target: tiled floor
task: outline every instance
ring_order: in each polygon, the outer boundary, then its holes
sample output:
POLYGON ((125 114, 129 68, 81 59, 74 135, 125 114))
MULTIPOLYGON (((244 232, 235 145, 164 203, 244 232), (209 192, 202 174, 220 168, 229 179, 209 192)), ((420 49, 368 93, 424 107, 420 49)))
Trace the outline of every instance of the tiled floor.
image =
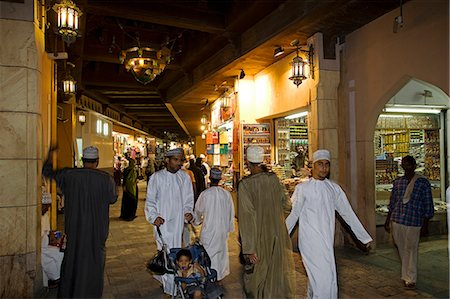
MULTIPOLYGON (((429 238, 421 242, 420 248, 418 284, 416 290, 407 290, 403 289, 400 278, 400 264, 394 247, 388 245, 366 255, 357 249, 346 247, 336 249, 336 256, 339 285, 339 298, 449 298, 449 273, 448 240, 446 236, 429 238)), ((107 244, 107 258, 105 270, 105 279, 104 298, 163 298, 162 290, 159 285, 145 269, 145 263, 156 251, 150 224, 146 222, 143 210, 145 195, 145 183, 140 183, 139 205, 136 219, 131 222, 119 221, 120 207, 120 200, 111 207, 110 228, 110 234, 107 244)), ((231 274, 223 280, 227 298, 245 298, 242 288, 242 268, 238 260, 239 246, 237 239, 237 226, 235 232, 229 237, 229 245, 231 268, 231 274)), ((295 253, 296 275, 297 284, 296 297, 302 298, 306 297, 307 279, 298 253, 295 253)), ((51 298, 56 298, 56 290, 43 291, 42 297, 51 298)))

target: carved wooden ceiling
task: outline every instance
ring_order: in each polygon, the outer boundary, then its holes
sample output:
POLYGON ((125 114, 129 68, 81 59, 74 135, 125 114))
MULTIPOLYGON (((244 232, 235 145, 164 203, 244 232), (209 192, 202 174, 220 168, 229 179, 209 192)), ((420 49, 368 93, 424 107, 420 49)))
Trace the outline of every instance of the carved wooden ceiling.
MULTIPOLYGON (((399 0, 350 0, 346 1, 316 0, 261 0, 235 1, 229 0, 174 0, 168 1, 158 0, 75 0, 76 5, 81 8, 83 14, 80 21, 82 37, 69 46, 65 45, 51 30, 47 31, 46 46, 47 52, 68 51, 70 61, 76 65, 72 73, 78 82, 78 97, 83 94, 130 118, 151 134, 161 138, 165 136, 164 132, 175 134, 179 140, 187 140, 189 136, 165 104, 171 104, 191 137, 201 135, 200 120, 205 99, 214 100, 221 95, 214 86, 239 75, 242 68, 247 75, 254 75, 275 62, 273 52, 276 45, 287 45, 296 38, 302 43, 316 32, 323 32, 325 58, 333 58, 336 39, 345 40, 345 35, 366 24, 389 11, 399 7, 399 0), (137 39, 144 45, 161 45, 171 40, 173 60, 155 80, 146 85, 137 82, 119 61, 120 51, 137 45, 137 39)), ((54 24, 54 16, 49 16, 50 22, 54 24)))

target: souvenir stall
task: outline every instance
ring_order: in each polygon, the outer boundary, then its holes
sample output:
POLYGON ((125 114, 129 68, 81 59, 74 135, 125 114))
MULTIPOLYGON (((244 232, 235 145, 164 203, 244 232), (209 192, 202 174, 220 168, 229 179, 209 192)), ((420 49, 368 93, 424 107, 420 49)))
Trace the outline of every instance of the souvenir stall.
POLYGON ((226 92, 211 105, 211 116, 210 121, 204 124, 207 129, 205 133, 207 161, 210 166, 215 167, 219 167, 223 173, 223 177, 222 184, 230 191, 234 190, 233 175, 234 164, 233 161, 233 154, 232 150, 233 146, 233 130, 234 116, 236 104, 236 98, 233 92, 226 92))

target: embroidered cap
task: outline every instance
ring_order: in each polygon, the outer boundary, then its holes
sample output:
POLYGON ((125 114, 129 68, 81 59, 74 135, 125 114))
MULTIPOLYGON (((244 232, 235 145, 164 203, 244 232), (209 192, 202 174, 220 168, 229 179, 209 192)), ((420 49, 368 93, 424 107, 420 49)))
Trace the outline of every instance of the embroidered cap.
POLYGON ((247 149, 247 160, 252 163, 262 163, 263 161, 264 150, 262 147, 258 146, 249 146, 247 149))
POLYGON ((203 158, 204 160, 205 156, 204 154, 200 154, 199 156, 202 160, 203 158))
POLYGON ((83 158, 86 159, 92 159, 92 160, 100 158, 99 157, 98 148, 97 148, 93 146, 90 146, 83 149, 83 158))
POLYGON ((195 155, 191 154, 189 157, 190 160, 195 160, 195 155))
POLYGON ((176 149, 172 149, 166 152, 165 155, 166 157, 170 157, 178 155, 183 156, 184 156, 184 150, 181 148, 174 148, 176 149))
POLYGON ((215 179, 220 180, 222 177, 222 171, 218 168, 215 167, 210 170, 210 177, 211 179, 215 179))
POLYGON ((320 150, 316 150, 313 154, 313 163, 320 160, 325 160, 329 161, 331 160, 331 156, 329 151, 324 149, 318 149, 320 150))

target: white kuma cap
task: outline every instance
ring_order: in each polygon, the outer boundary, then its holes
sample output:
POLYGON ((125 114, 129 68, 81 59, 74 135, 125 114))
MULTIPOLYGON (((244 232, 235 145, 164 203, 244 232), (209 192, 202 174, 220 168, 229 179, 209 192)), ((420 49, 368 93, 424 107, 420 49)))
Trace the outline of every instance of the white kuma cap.
POLYGON ((320 160, 325 160, 329 161, 331 160, 331 156, 329 151, 324 149, 318 149, 320 150, 316 150, 313 154, 313 163, 320 160))
POLYGON ((86 159, 94 160, 100 157, 99 156, 98 148, 97 148, 93 146, 90 146, 83 149, 83 158, 86 159))
POLYGON ((247 160, 252 163, 262 163, 264 159, 264 150, 262 147, 258 146, 249 146, 247 149, 247 160))

